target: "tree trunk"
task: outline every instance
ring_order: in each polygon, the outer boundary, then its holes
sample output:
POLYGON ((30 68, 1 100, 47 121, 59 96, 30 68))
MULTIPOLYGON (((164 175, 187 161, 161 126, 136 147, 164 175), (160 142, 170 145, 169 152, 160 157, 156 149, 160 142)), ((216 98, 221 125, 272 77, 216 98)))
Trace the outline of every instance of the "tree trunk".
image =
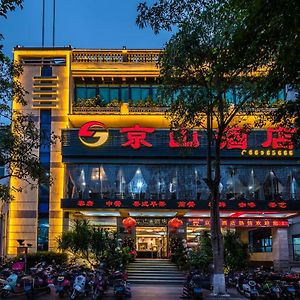
POLYGON ((220 215, 219 210, 219 205, 220 195, 219 188, 221 175, 220 168, 220 142, 218 138, 216 139, 215 152, 215 166, 212 165, 212 143, 213 139, 212 116, 209 111, 207 114, 207 139, 208 143, 207 156, 207 181, 211 194, 211 216, 210 214, 211 222, 211 239, 213 254, 213 276, 212 280, 213 288, 213 294, 217 295, 226 294, 226 289, 224 271, 224 246, 223 237, 221 231, 220 215), (214 179, 212 170, 214 167, 214 179))

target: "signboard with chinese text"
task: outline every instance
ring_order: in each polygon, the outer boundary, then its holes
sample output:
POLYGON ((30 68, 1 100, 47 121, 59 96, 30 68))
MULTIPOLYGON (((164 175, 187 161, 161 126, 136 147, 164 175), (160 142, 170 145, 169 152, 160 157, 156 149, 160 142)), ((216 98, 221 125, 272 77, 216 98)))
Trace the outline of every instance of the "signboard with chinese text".
MULTIPOLYGON (((63 160, 67 162, 70 158, 81 157, 89 158, 96 157, 133 157, 175 157, 184 156, 193 158, 205 157, 207 147, 205 135, 201 130, 182 130, 177 134, 167 129, 158 129, 151 127, 144 127, 136 123, 131 127, 126 127, 118 129, 107 129, 103 123, 88 122, 79 129, 66 129, 62 131, 62 150, 63 160)), ((299 157, 299 150, 294 149, 292 141, 293 130, 281 128, 270 128, 250 131, 246 133, 239 128, 229 128, 221 144, 221 153, 222 157, 238 157, 284 159, 286 158, 299 157)))
MULTIPOLYGON (((97 208, 105 209, 153 209, 176 209, 199 210, 210 210, 210 202, 204 200, 198 201, 181 199, 183 200, 142 200, 120 199, 90 199, 86 200, 78 199, 61 199, 61 208, 66 209, 99 209, 97 208)), ((228 200, 224 200, 219 203, 220 210, 257 212, 258 211, 275 211, 280 212, 299 211, 299 201, 248 201, 228 200)))
MULTIPOLYGON (((239 219, 238 218, 234 219, 230 218, 221 218, 221 226, 224 227, 288 227, 289 225, 288 220, 286 219, 251 219, 247 218, 247 219, 243 218, 239 219)), ((187 226, 202 227, 210 227, 210 219, 208 218, 192 218, 187 220, 187 226)))

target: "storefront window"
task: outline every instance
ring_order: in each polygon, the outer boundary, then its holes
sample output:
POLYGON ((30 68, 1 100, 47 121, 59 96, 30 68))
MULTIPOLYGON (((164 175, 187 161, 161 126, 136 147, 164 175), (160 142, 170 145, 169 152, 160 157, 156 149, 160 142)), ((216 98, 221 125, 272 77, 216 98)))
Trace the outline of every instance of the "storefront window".
POLYGON ((271 229, 269 228, 265 228, 263 229, 257 229, 249 231, 249 245, 250 251, 254 253, 257 252, 272 252, 272 238, 271 229))
POLYGON ((295 235, 292 237, 293 253, 293 259, 296 261, 300 261, 300 235, 295 235))
MULTIPOLYGON (((76 165, 71 164, 67 166, 66 175, 67 184, 66 197, 74 199, 103 198, 136 198, 138 193, 140 197, 151 200, 168 199, 188 199, 207 200, 209 197, 209 190, 205 182, 206 174, 206 165, 169 165, 165 164, 159 165, 134 165, 124 164, 118 165, 110 164, 76 165)), ((221 166, 221 181, 219 189, 221 195, 221 199, 227 200, 258 201, 275 201, 279 199, 285 200, 299 200, 299 191, 298 186, 300 181, 299 170, 286 167, 277 166, 263 168, 260 166, 247 166, 238 165, 234 166, 221 166)))

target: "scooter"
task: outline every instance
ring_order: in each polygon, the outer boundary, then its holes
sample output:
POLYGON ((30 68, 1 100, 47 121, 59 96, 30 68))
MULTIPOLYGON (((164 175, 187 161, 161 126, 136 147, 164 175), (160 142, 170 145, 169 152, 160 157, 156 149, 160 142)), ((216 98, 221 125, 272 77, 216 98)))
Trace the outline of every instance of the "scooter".
POLYGON ((202 300, 203 298, 202 281, 202 277, 200 275, 196 274, 192 276, 190 283, 191 292, 191 296, 196 300, 202 300))
POLYGON ((246 278, 243 274, 239 274, 241 275, 237 278, 237 282, 236 287, 238 291, 240 294, 244 295, 252 300, 256 300, 259 295, 258 288, 257 290, 257 285, 256 281, 255 281, 250 278, 246 278))
POLYGON ((66 296, 70 293, 71 285, 70 281, 66 276, 65 274, 58 275, 55 281, 55 290, 57 294, 58 294, 60 298, 62 298, 66 296))
POLYGON ((131 297, 131 291, 128 281, 127 283, 127 278, 128 276, 126 272, 125 273, 121 271, 115 271, 112 276, 113 276, 113 283, 114 293, 117 299, 122 299, 126 297, 131 297))
POLYGON ((93 290, 92 299, 95 300, 101 300, 104 294, 106 288, 106 284, 104 274, 102 273, 97 273, 95 276, 94 282, 93 285, 93 290))
POLYGON ((15 273, 13 273, 6 279, 6 283, 3 288, 0 295, 2 299, 8 298, 7 297, 12 294, 15 295, 26 295, 28 299, 32 299, 33 283, 33 277, 29 276, 22 277, 15 273))
MULTIPOLYGON (((72 300, 77 299, 82 296, 88 296, 89 292, 90 292, 89 287, 88 285, 87 287, 87 277, 85 273, 83 273, 75 277, 74 283, 73 286, 73 290, 70 296, 70 299, 72 300)), ((89 285, 91 284, 89 283, 88 283, 89 285)))

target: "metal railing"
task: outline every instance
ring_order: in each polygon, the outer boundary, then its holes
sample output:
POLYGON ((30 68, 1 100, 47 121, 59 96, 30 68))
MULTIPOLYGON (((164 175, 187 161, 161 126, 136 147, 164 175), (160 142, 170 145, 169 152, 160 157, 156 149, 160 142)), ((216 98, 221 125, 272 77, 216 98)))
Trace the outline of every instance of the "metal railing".
POLYGON ((72 109, 72 113, 75 114, 99 114, 103 113, 114 114, 119 114, 120 112, 120 107, 73 107, 72 109))
POLYGON ((161 50, 73 50, 72 55, 72 62, 83 63, 122 63, 126 62, 133 63, 157 63, 160 53, 161 55, 161 50))

